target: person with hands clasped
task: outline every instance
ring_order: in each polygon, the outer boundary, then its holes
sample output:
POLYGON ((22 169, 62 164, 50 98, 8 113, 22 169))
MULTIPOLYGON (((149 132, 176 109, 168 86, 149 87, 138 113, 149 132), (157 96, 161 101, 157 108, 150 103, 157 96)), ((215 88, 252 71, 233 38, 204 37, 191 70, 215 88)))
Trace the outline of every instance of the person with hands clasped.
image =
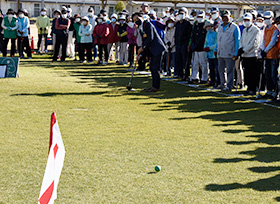
POLYGON ((93 31, 93 27, 90 23, 89 18, 86 16, 81 19, 81 24, 79 28, 80 43, 79 46, 80 46, 79 51, 79 56, 81 64, 86 62, 84 57, 85 53, 85 49, 86 50, 87 60, 87 62, 91 63, 92 61, 92 46, 93 40, 92 35, 93 31))
POLYGON ((107 65, 108 63, 109 54, 108 53, 108 47, 107 49, 108 44, 108 40, 107 40, 109 33, 109 28, 108 24, 104 21, 104 18, 102 14, 98 14, 96 21, 97 21, 97 25, 95 27, 93 31, 93 34, 95 41, 94 43, 98 45, 98 51, 99 63, 97 64, 107 65), (104 51, 105 60, 103 63, 103 53, 104 51))
POLYGON ((214 53, 214 50, 216 46, 217 42, 217 33, 215 30, 215 23, 211 20, 208 21, 204 23, 206 24, 204 26, 207 32, 205 40, 204 49, 205 52, 207 52, 207 56, 209 65, 210 75, 210 80, 208 84, 210 86, 218 86, 220 83, 218 69, 218 62, 217 58, 214 53))
POLYGON ((1 25, 4 30, 4 40, 3 53, 3 57, 6 57, 7 53, 7 46, 10 39, 11 41, 11 54, 10 52, 11 57, 14 57, 15 51, 16 50, 15 41, 17 37, 17 32, 18 24, 16 16, 15 18, 15 13, 13 9, 8 9, 7 14, 4 18, 1 25))
POLYGON ((19 9, 18 12, 18 26, 17 30, 18 42, 18 49, 20 57, 20 58, 24 58, 24 56, 23 51, 25 47, 27 53, 28 59, 31 59, 31 49, 29 43, 29 39, 28 39, 30 23, 28 17, 27 18, 24 14, 24 11, 21 9, 19 9))
POLYGON ((244 75, 245 83, 248 87, 246 93, 250 95, 254 95, 256 94, 256 90, 258 83, 257 59, 258 54, 258 50, 261 43, 261 33, 259 28, 253 24, 253 17, 251 13, 245 13, 243 17, 243 23, 244 27, 242 36, 240 41, 239 44, 238 56, 242 56, 242 63, 244 71, 244 75))
POLYGON ((38 53, 40 53, 40 50, 41 42, 44 35, 45 42, 44 43, 44 49, 46 54, 47 52, 47 42, 48 30, 50 27, 50 20, 48 16, 47 15, 47 10, 46 8, 42 8, 41 13, 41 15, 37 18, 36 23, 37 29, 38 27, 38 42, 37 46, 38 50, 38 53))

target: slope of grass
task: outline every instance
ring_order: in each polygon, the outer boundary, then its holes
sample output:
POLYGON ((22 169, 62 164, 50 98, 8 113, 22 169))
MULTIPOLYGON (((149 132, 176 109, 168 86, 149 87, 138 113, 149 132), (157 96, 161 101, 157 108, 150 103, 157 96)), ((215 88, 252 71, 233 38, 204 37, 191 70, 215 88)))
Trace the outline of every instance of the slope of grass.
POLYGON ((20 67, 20 79, 0 79, 1 111, 0 124, 0 162, 1 166, 0 183, 0 203, 36 203, 38 198, 47 160, 50 123, 50 117, 52 110, 56 112, 66 151, 66 155, 58 190, 58 198, 55 203, 272 203, 279 200, 280 181, 279 110, 268 107, 218 95, 167 82, 162 82, 162 91, 153 95, 140 91, 151 83, 149 77, 137 75, 133 82, 134 92, 128 92, 125 88, 130 76, 125 67, 116 67, 112 65, 108 67, 85 65, 68 61, 64 63, 50 63, 50 59, 22 60, 20 67), (156 174, 152 173, 155 165, 161 165, 162 171, 156 174))

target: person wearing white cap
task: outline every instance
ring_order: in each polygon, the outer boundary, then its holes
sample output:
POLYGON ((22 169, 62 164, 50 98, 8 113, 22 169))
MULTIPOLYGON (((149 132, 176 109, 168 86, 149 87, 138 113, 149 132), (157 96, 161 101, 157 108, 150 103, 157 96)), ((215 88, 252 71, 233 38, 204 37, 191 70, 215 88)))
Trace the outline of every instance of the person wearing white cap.
POLYGON ((148 4, 147 3, 143 3, 141 6, 141 11, 142 9, 143 14, 148 14, 149 13, 148 4))
POLYGON ((93 41, 93 31, 92 26, 89 21, 89 18, 86 16, 81 19, 81 25, 79 29, 79 36, 81 37, 80 42, 80 50, 79 48, 80 53, 79 54, 81 63, 85 63, 86 62, 84 57, 85 55, 85 51, 86 49, 87 61, 88 63, 92 62, 92 54, 91 50, 93 41))
MULTIPOLYGON (((94 9, 93 7, 89 7, 87 16, 89 19, 90 24, 92 25, 92 28, 93 30, 96 24, 96 20, 97 16, 96 17, 94 9)), ((92 44, 93 50, 93 54, 94 60, 97 56, 97 45, 94 44, 95 39, 94 38, 93 36, 93 46, 92 44)))
POLYGON ((253 23, 253 18, 252 14, 248 13, 245 13, 243 17, 243 21, 244 29, 239 44, 238 56, 242 56, 242 63, 244 71, 244 77, 245 83, 248 87, 246 93, 250 95, 254 95, 256 94, 256 90, 258 83, 258 73, 256 69, 257 65, 257 60, 258 50, 261 43, 261 33, 259 29, 253 23))
POLYGON ((267 92, 265 96, 266 98, 270 98, 272 99, 276 98, 277 94, 277 89, 276 89, 278 77, 279 61, 279 51, 280 43, 278 39, 279 34, 279 30, 278 30, 276 25, 273 22, 274 15, 272 11, 268 11, 264 13, 264 22, 266 26, 264 33, 264 38, 263 49, 261 54, 262 56, 265 60, 266 61, 265 66, 265 73, 267 84, 267 92))
POLYGON ((128 62, 128 44, 127 31, 127 23, 125 21, 126 19, 124 15, 120 15, 122 16, 119 16, 119 22, 120 24, 118 30, 118 35, 121 39, 120 40, 120 62, 117 64, 122 65, 126 65, 128 62))
POLYGON ((120 58, 120 38, 117 33, 118 32, 119 24, 117 21, 118 17, 116 14, 112 14, 111 17, 111 23, 109 25, 108 45, 108 49, 109 57, 110 58, 112 54, 112 49, 113 43, 115 46, 115 59, 116 63, 118 63, 120 58))
POLYGON ((230 21, 230 15, 231 17, 230 11, 226 10, 221 13, 223 23, 219 26, 218 30, 217 41, 217 46, 215 49, 215 53, 217 54, 218 60, 218 67, 220 78, 220 87, 222 91, 231 91, 233 87, 235 61, 237 58, 238 51, 240 38, 241 36, 239 27, 234 23, 230 21))
POLYGON ((192 41, 191 47, 191 51, 193 51, 193 60, 192 67, 191 82, 199 81, 199 79, 201 84, 206 84, 208 80, 208 73, 207 58, 207 54, 204 50, 204 45, 205 39, 207 32, 204 26, 205 24, 205 15, 204 11, 199 11, 196 17, 198 22, 194 25, 192 35, 191 41, 192 41), (201 67, 202 71, 201 81, 199 77, 199 67, 201 67))
POLYGON ((69 57, 70 58, 74 58, 75 56, 75 46, 74 42, 75 44, 74 32, 74 28, 75 18, 73 18, 72 14, 72 10, 71 8, 67 8, 67 16, 71 23, 69 29, 68 39, 67 46, 67 54, 69 57))

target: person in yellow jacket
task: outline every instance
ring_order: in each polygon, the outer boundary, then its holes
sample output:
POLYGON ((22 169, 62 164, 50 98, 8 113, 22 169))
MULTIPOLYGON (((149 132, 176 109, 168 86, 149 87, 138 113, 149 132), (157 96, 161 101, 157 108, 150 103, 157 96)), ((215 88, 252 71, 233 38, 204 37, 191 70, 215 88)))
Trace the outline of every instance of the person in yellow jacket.
POLYGON ((50 26, 50 20, 48 16, 47 15, 47 10, 46 8, 42 8, 41 13, 41 15, 37 18, 36 22, 36 26, 38 29, 38 43, 37 45, 38 49, 38 53, 40 53, 40 47, 43 36, 45 41, 44 44, 45 45, 44 48, 46 54, 47 52, 47 39, 48 33, 50 26))

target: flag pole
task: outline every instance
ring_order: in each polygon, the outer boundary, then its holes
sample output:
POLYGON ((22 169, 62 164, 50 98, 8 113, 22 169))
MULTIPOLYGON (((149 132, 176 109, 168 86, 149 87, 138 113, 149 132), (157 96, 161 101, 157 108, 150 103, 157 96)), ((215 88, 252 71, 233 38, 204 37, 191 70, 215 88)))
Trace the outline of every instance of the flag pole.
POLYGON ((50 131, 50 135, 49 148, 49 152, 51 147, 52 146, 53 138, 53 127, 56 122, 56 115, 54 111, 51 116, 51 120, 50 131))

